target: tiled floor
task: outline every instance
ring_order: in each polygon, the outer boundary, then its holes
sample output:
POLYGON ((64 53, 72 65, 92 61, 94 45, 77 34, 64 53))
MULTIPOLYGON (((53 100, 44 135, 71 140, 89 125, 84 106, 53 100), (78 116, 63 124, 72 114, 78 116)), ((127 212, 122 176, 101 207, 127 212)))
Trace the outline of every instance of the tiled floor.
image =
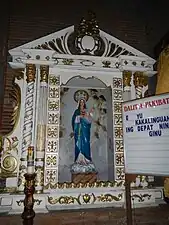
MULTIPOLYGON (((98 209, 78 211, 53 212, 48 214, 37 214, 34 220, 34 225, 97 225, 126 225, 125 210, 121 209, 110 208, 108 209, 98 209)), ((133 210, 133 225, 169 225, 169 205, 158 206, 160 207, 151 208, 147 208, 137 209, 133 210)), ((22 221, 20 215, 15 216, 0 216, 0 225, 21 225, 22 221)))

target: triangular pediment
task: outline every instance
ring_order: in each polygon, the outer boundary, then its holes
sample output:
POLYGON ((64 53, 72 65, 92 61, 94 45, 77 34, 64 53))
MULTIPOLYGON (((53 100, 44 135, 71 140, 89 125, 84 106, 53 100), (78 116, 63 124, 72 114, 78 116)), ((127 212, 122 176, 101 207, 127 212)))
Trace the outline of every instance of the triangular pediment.
POLYGON ((152 60, 152 58, 145 54, 114 37, 99 29, 99 40, 96 36, 95 40, 92 35, 86 35, 79 37, 76 36, 74 26, 71 26, 66 28, 48 35, 35 40, 25 44, 12 49, 8 52, 14 55, 11 53, 18 52, 22 52, 23 49, 39 49, 54 50, 57 54, 80 55, 89 55, 107 57, 118 57, 122 55, 144 57, 152 60))

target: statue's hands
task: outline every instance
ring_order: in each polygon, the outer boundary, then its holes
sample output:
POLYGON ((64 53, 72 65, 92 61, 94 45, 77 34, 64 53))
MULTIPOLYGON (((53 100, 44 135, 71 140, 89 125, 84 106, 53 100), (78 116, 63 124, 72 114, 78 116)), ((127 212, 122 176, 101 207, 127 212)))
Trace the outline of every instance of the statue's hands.
POLYGON ((70 134, 70 138, 74 137, 74 132, 71 132, 70 134))

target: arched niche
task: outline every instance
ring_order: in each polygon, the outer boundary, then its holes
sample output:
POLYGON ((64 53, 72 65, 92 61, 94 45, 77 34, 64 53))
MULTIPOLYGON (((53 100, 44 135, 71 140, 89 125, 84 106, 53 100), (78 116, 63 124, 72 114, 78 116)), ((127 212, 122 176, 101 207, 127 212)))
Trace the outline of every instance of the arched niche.
MULTIPOLYGON (((69 79, 65 84, 65 86, 80 87, 91 87, 96 88, 94 87, 99 88, 105 88, 108 86, 103 82, 104 81, 94 76, 89 77, 85 77, 78 75, 76 76, 74 76, 69 79)), ((63 82, 62 85, 63 86, 64 86, 63 82)))
POLYGON ((60 86, 61 90, 60 105, 60 148, 59 152, 58 181, 62 183, 63 182, 72 182, 72 175, 71 168, 74 163, 75 159, 75 148, 76 142, 73 136, 70 135, 73 133, 71 121, 72 122, 73 115, 78 106, 78 98, 86 99, 87 112, 90 112, 93 108, 92 115, 92 122, 90 134, 90 148, 92 161, 95 167, 97 174, 97 180, 105 181, 109 180, 114 181, 114 160, 113 137, 113 123, 112 100, 112 93, 111 86, 108 87, 103 81, 94 76, 85 78, 81 76, 74 76, 65 83, 60 86))

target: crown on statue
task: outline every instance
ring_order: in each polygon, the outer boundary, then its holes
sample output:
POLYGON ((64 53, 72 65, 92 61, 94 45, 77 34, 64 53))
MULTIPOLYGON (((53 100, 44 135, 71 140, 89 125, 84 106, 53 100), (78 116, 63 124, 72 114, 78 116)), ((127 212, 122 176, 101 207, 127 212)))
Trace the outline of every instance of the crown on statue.
POLYGON ((74 99, 77 103, 78 102, 82 99, 83 99, 87 102, 89 97, 88 92, 84 90, 79 90, 75 92, 74 95, 74 99))

